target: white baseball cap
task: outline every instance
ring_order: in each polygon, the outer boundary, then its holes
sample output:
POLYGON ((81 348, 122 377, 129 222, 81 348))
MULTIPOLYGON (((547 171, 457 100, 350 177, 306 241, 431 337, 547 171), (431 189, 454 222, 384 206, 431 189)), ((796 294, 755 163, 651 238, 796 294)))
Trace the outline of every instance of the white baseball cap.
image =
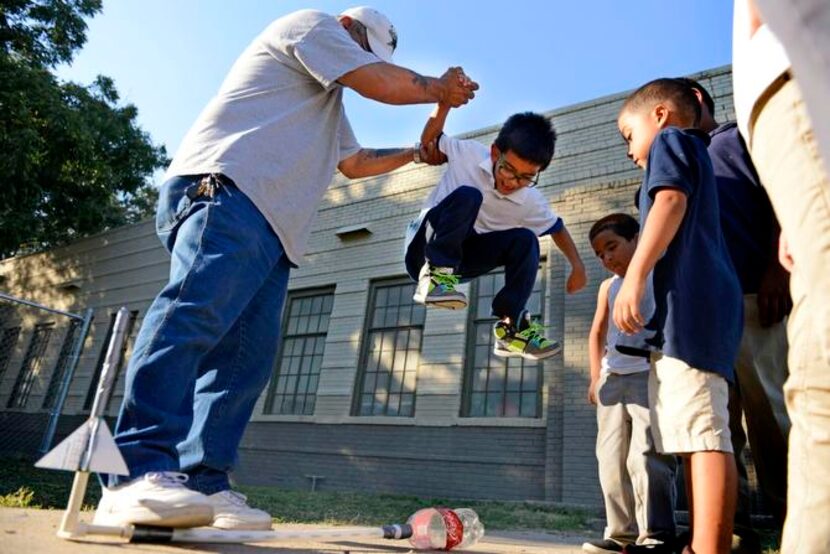
POLYGON ((397 45, 397 34, 394 27, 388 18, 377 10, 367 6, 356 7, 350 8, 341 13, 341 16, 347 16, 358 21, 366 27, 369 45, 373 53, 379 57, 383 62, 391 63, 393 53, 397 45))

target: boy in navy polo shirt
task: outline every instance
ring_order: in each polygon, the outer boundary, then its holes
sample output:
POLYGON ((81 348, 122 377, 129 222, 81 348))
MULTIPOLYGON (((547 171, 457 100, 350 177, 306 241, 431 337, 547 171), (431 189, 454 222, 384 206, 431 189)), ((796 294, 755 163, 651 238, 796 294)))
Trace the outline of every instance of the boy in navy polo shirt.
POLYGON ((408 274, 418 282, 414 300, 427 305, 453 309, 467 307, 466 296, 455 288, 462 279, 472 279, 503 265, 505 269, 505 286, 493 297, 492 312, 501 319, 494 326, 494 354, 505 357, 521 357, 537 360, 553 356, 561 350, 559 342, 545 338, 541 324, 531 321, 525 308, 533 289, 540 260, 538 237, 549 234, 573 267, 566 283, 566 290, 572 294, 585 286, 586 278, 584 266, 571 237, 560 218, 550 209, 547 199, 533 186, 552 159, 556 135, 550 123, 544 116, 528 112, 510 116, 490 148, 474 140, 460 140, 444 135, 442 130, 451 106, 439 104, 425 126, 421 138, 423 144, 436 143, 440 155, 447 156, 448 167, 439 183, 427 198, 418 218, 411 223, 407 231, 405 261, 408 274))
POLYGON ((789 275, 778 260, 779 226, 769 199, 760 181, 745 143, 734 121, 719 125, 713 116, 715 109, 714 99, 699 82, 686 78, 679 78, 697 97, 702 111, 698 128, 710 134, 711 142, 708 148, 717 185, 721 224, 726 244, 742 289, 744 304, 743 332, 735 369, 736 384, 730 390, 730 424, 733 448, 739 475, 738 499, 734 533, 748 552, 760 552, 760 538, 753 530, 750 515, 751 499, 746 469, 741 460, 748 434, 759 484, 767 507, 781 525, 786 511, 787 439, 790 426, 783 389, 788 376, 786 318, 792 304, 789 292, 789 275), (746 417, 747 433, 743 431, 742 420, 746 417))
POLYGON ((693 129, 701 115, 697 98, 686 85, 674 79, 656 79, 637 90, 625 101, 618 118, 618 127, 628 146, 628 156, 646 172, 638 198, 643 231, 613 308, 614 323, 625 333, 635 333, 647 326, 658 332, 653 342, 663 351, 653 355, 649 384, 654 436, 658 451, 680 455, 684 458, 692 525, 691 551, 698 554, 728 552, 731 544, 733 515, 735 510, 737 478, 730 437, 728 407, 728 381, 734 381, 734 365, 742 330, 742 293, 721 232, 716 183, 707 150, 708 134, 693 129), (645 321, 639 310, 649 274, 653 271, 656 311, 650 322, 645 321))

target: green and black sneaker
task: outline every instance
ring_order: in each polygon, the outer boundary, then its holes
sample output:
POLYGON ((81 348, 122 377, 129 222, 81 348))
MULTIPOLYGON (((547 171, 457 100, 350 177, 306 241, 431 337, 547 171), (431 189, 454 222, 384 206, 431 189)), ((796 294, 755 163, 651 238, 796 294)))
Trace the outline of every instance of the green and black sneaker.
POLYGON ((529 315, 525 310, 519 320, 519 329, 509 321, 501 320, 495 323, 493 329, 496 340, 494 346, 494 354, 501 357, 521 357, 532 360, 540 360, 553 356, 562 350, 561 344, 557 341, 548 339, 543 336, 544 328, 539 322, 530 320, 529 315))
POLYGON ((413 297, 414 301, 425 305, 449 309, 462 309, 468 305, 466 296, 455 288, 459 283, 459 278, 454 272, 453 268, 431 266, 427 263, 423 267, 420 273, 416 291, 413 297))

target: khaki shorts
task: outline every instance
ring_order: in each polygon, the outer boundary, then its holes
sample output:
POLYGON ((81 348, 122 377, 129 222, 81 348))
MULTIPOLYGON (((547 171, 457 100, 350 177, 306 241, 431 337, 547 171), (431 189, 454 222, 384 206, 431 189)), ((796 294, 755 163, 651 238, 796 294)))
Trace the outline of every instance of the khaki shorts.
POLYGON ((725 378, 714 372, 696 369, 678 359, 653 352, 651 359, 651 369, 649 377, 649 402, 651 409, 652 430, 657 451, 666 454, 680 454, 707 451, 733 452, 729 427, 728 396, 728 384, 725 378))

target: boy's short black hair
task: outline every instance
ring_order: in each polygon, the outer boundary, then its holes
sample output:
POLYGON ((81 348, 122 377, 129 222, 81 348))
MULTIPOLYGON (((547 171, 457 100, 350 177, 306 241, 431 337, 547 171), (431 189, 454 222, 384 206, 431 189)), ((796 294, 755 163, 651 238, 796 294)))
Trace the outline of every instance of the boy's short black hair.
POLYGON ((649 82, 642 86, 629 96, 624 103, 620 113, 628 111, 637 112, 645 109, 649 109, 661 102, 671 102, 674 106, 683 120, 683 124, 689 127, 697 127, 701 116, 701 108, 697 97, 688 85, 675 78, 660 78, 649 82))
POLYGON ((628 214, 622 213, 613 213, 602 218, 594 223, 589 232, 589 241, 593 242, 597 235, 604 231, 609 230, 615 234, 622 237, 627 240, 631 240, 639 233, 640 227, 639 223, 635 218, 628 214))
POLYGON ((704 103, 707 107, 710 114, 715 115, 715 104, 714 100, 706 88, 705 88, 696 80, 686 77, 679 77, 677 80, 692 89, 700 92, 704 103))
POLYGON ((547 169, 553 156, 556 138, 556 134, 550 121, 544 116, 531 112, 516 113, 509 117, 500 130, 495 140, 495 144, 502 153, 513 152, 522 159, 540 166, 541 170, 547 169))

